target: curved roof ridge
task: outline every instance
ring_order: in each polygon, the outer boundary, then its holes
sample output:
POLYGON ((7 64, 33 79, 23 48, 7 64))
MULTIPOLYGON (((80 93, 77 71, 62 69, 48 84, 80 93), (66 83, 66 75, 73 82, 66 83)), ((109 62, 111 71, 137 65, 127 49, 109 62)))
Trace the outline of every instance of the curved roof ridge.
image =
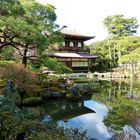
POLYGON ((89 38, 90 39, 96 37, 94 36, 85 35, 81 33, 75 29, 72 30, 70 29, 65 28, 61 30, 61 33, 65 35, 71 36, 75 36, 89 38))

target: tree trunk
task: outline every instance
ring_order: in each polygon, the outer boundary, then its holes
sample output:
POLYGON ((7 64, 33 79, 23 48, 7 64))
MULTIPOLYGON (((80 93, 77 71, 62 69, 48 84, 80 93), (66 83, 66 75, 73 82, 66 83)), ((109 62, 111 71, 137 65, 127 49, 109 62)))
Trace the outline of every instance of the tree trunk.
POLYGON ((133 83, 134 73, 133 60, 131 63, 131 73, 130 86, 130 90, 132 93, 133 87, 133 83))
POLYGON ((113 52, 114 50, 114 55, 113 58, 114 56, 113 61, 114 59, 113 63, 115 64, 113 64, 115 68, 116 64, 116 45, 114 41, 114 47, 113 52))
POLYGON ((24 94, 25 96, 25 91, 21 91, 19 92, 20 98, 20 104, 22 105, 23 104, 24 94))
MULTIPOLYGON (((111 50, 109 42, 109 38, 108 41, 108 47, 109 51, 108 49, 109 53, 109 57, 111 61, 112 59, 112 55, 111 57, 112 53, 111 55, 111 50)), ((112 64, 112 62, 109 63, 110 67, 110 71, 111 70, 112 64)))
MULTIPOLYGON (((118 60, 121 60, 122 55, 120 49, 118 52, 118 60)), ((121 64, 118 65, 121 66, 121 64)))
POLYGON ((27 64, 27 57, 28 47, 27 44, 24 50, 22 61, 22 63, 26 68, 27 64))
POLYGON ((24 55, 22 59, 22 63, 26 68, 27 64, 27 57, 25 56, 24 55))

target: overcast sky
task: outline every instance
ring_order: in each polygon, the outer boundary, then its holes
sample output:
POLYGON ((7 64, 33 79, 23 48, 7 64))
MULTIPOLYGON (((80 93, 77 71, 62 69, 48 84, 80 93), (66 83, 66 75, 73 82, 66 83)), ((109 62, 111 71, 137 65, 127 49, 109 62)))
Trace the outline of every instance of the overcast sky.
MULTIPOLYGON (((93 40, 101 40, 107 37, 107 32, 103 25, 103 20, 108 16, 116 14, 122 14, 126 17, 136 17, 140 25, 140 0, 37 0, 43 3, 48 3, 54 5, 56 8, 57 19, 56 23, 57 23, 61 26, 65 25, 68 26, 69 29, 75 29, 81 33, 88 35, 91 35, 96 36, 96 39, 93 40)), ((138 28, 138 35, 140 35, 140 28, 138 28)))

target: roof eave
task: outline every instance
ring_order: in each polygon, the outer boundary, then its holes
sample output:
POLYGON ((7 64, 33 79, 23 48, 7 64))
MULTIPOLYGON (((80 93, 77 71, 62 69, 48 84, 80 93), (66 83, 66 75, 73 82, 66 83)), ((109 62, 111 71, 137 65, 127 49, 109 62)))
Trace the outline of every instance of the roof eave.
POLYGON ((85 41, 95 38, 95 36, 86 36, 74 35, 70 34, 72 35, 68 34, 64 34, 64 38, 74 38, 79 39, 85 41))

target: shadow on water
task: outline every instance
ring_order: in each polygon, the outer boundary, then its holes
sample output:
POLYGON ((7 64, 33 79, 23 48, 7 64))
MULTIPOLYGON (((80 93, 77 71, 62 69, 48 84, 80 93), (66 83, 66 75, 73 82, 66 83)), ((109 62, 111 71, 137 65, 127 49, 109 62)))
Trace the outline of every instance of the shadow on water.
POLYGON ((53 121, 63 120, 64 121, 68 121, 68 120, 81 115, 91 113, 95 113, 95 111, 94 110, 89 108, 84 105, 84 101, 83 100, 79 101, 70 102, 68 101, 56 100, 52 100, 54 101, 50 101, 45 104, 42 105, 43 109, 44 107, 44 112, 45 112, 50 116, 53 121))

